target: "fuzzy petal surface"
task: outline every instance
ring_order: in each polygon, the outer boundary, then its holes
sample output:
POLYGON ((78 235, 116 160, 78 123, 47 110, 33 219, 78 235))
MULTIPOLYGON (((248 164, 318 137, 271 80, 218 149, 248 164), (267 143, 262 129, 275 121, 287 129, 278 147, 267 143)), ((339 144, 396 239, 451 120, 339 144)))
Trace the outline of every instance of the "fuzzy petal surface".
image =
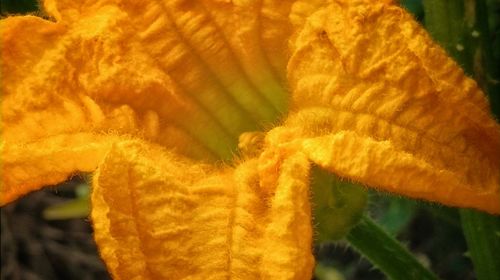
POLYGON ((292 89, 292 112, 284 126, 296 129, 297 137, 308 138, 301 143, 303 150, 313 162, 337 174, 387 191, 455 206, 469 207, 500 214, 500 128, 489 112, 487 99, 476 83, 465 74, 405 11, 395 5, 362 1, 358 5, 347 1, 337 1, 316 11, 308 17, 301 30, 292 43, 293 53, 288 66, 288 80, 292 89))
POLYGON ((210 165, 199 164, 158 147, 138 141, 129 141, 114 145, 99 167, 94 179, 92 217, 96 233, 95 237, 110 271, 115 279, 310 279, 313 268, 311 214, 309 199, 309 163, 305 155, 300 153, 289 155, 281 153, 275 155, 281 159, 271 163, 263 159, 250 159, 239 164, 234 168, 215 169, 210 165), (263 164, 273 164, 278 176, 269 178, 267 172, 258 172, 263 164), (263 181, 268 183, 264 189, 259 183, 263 181))
POLYGON ((6 163, 2 167, 4 193, 9 193, 1 203, 7 203, 30 190, 61 182, 76 172, 94 170, 110 141, 102 140, 107 135, 141 138, 170 148, 183 155, 207 162, 223 159, 231 159, 236 151, 238 134, 267 125, 285 111, 287 99, 284 84, 287 39, 290 32, 287 17, 291 4, 277 1, 237 1, 233 3, 214 1, 82 1, 48 0, 43 2, 46 12, 56 20, 51 21, 32 16, 9 17, 0 21, 2 83, 1 87, 2 155, 6 163), (95 142, 107 142, 97 149, 93 163, 83 167, 68 165, 63 171, 53 161, 63 162, 68 158, 78 158, 80 149, 95 149, 95 142), (23 164, 18 164, 39 147, 46 147, 50 141, 50 150, 66 150, 67 158, 56 158, 54 153, 41 151, 23 164), (59 174, 57 178, 31 171, 38 168, 50 170, 59 174), (28 182, 22 187, 16 186, 24 180, 28 182), (90 147, 83 148, 87 140, 90 147), (71 146, 76 147, 70 156, 71 146))

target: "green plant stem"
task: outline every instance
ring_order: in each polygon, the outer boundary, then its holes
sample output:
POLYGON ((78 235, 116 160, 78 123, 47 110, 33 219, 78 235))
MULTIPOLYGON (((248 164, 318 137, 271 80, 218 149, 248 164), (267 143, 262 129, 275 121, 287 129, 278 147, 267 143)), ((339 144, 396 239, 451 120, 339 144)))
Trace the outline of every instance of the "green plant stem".
POLYGON ((435 275, 426 268, 404 247, 395 239, 374 222, 371 218, 364 216, 358 225, 353 228, 347 236, 347 239, 353 248, 369 260, 372 264, 383 272, 391 279, 419 279, 423 280, 428 279, 438 279, 435 275))
POLYGON ((462 226, 469 249, 469 254, 474 264, 476 275, 478 280, 495 280, 500 279, 500 218, 473 210, 461 209, 460 211, 462 226))

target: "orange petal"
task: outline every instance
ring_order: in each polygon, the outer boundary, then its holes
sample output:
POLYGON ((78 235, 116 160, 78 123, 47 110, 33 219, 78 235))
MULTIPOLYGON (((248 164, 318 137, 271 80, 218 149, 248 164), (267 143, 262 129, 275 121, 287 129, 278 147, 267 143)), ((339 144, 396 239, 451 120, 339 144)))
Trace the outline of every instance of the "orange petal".
MULTIPOLYGON (((221 1, 205 0, 157 1, 139 2, 131 0, 100 0, 96 1, 44 0, 44 6, 47 13, 54 16, 58 21, 70 23, 88 15, 97 13, 107 6, 115 6, 130 15, 129 20, 139 34, 135 38, 141 40, 145 48, 151 51, 151 55, 156 56, 160 54, 165 57, 157 61, 167 69, 176 66, 176 80, 182 81, 190 79, 189 83, 181 83, 188 88, 195 88, 197 83, 217 80, 237 102, 248 103, 243 105, 252 114, 258 114, 269 106, 265 104, 259 108, 251 107, 268 99, 276 109, 285 110, 286 96, 283 87, 287 57, 286 53, 287 39, 291 31, 288 21, 288 16, 293 1, 268 0, 264 1, 221 1), (203 73, 183 76, 193 66, 203 73), (176 62, 180 60, 191 64, 180 68, 176 62), (210 78, 202 78, 201 74, 210 78), (189 60, 182 60, 187 56, 189 60), (258 97, 261 93, 264 98, 258 97)), ((214 91, 221 89, 211 85, 214 91)), ((219 99, 227 99, 222 94, 219 99)), ((195 90, 193 94, 202 94, 195 90)), ((228 100, 219 102, 232 102, 228 100)))
POLYGON ((285 45, 290 29, 282 27, 286 21, 290 4, 280 6, 277 1, 266 1, 262 3, 258 1, 171 1, 149 2, 145 5, 135 1, 123 1, 123 9, 127 12, 132 24, 136 29, 136 37, 141 43, 142 51, 155 58, 156 65, 168 74, 182 90, 185 97, 219 121, 221 126, 236 139, 241 132, 255 130, 260 122, 270 123, 285 108, 286 96, 285 90, 279 78, 285 71, 286 49, 280 47, 285 45), (280 9, 272 12, 275 7, 280 9))
MULTIPOLYGON (((273 121, 285 107, 285 91, 281 79, 285 72, 286 51, 284 47, 289 31, 287 17, 290 4, 281 4, 277 1, 268 1, 261 5, 255 1, 239 4, 204 1, 151 2, 147 4, 130 1, 85 1, 47 0, 44 7, 58 22, 52 22, 31 16, 1 19, 1 37, 2 89, 1 112, 3 147, 17 152, 5 152, 4 156, 21 155, 20 148, 35 152, 36 142, 79 133, 134 135, 170 147, 187 156, 202 160, 230 159, 236 150, 238 135, 244 131, 257 129, 259 124, 273 121)), ((30 183, 37 180, 28 177, 28 164, 16 167, 30 183)), ((62 174, 46 182, 56 183, 71 174, 62 174)), ((38 157, 39 162, 52 162, 58 159, 38 157)), ((21 158, 5 158, 8 163, 19 163, 21 158)), ((19 189, 38 188, 31 183, 19 189)), ((80 149, 81 142, 77 141, 76 149, 80 149)), ((64 145, 72 145, 68 139, 64 145)), ((62 150, 72 148, 60 146, 62 150)), ((4 168, 4 174, 11 172, 4 168)))
POLYGON ((211 129, 210 119, 188 104, 183 104, 182 98, 173 94, 178 91, 173 82, 163 71, 154 66, 153 59, 132 48, 121 48, 128 35, 125 28, 118 28, 125 22, 129 33, 133 32, 124 13, 115 7, 107 6, 71 24, 53 23, 34 17, 15 17, 2 20, 2 67, 6 70, 2 88, 2 122, 6 128, 3 134, 4 140, 11 143, 26 142, 45 137, 82 131, 94 131, 106 133, 111 130, 117 133, 139 135, 166 145, 177 147, 195 157, 205 157, 220 145, 232 145, 222 137, 207 144, 199 139, 213 139, 209 137, 212 130, 217 137, 219 130, 211 129), (179 118, 179 105, 190 116, 199 120, 188 129, 184 120, 174 121, 172 117, 179 118), (196 149, 187 151, 184 143, 189 143, 196 149), (168 103, 171 98, 179 99, 179 102, 168 103), (198 134, 192 135, 196 129, 198 134), (172 134, 171 131, 181 131, 172 134))
POLYGON ((245 131, 257 129, 260 124, 272 122, 285 107, 286 97, 283 81, 286 59, 286 39, 290 33, 287 18, 291 3, 276 1, 237 3, 222 3, 211 1, 188 1, 139 3, 132 1, 85 1, 47 0, 44 7, 58 22, 52 22, 31 16, 7 18, 1 21, 3 83, 2 88, 2 125, 7 128, 2 135, 8 147, 12 143, 26 143, 38 139, 77 132, 95 132, 139 135, 197 159, 231 158, 236 149, 238 135, 245 131))
POLYGON ((100 135, 102 136, 87 133, 77 133, 70 135, 62 135, 51 137, 28 143, 19 144, 3 145, 2 150, 2 184, 0 190, 0 207, 31 191, 38 189, 44 186, 57 184, 66 180, 69 176, 74 175, 78 172, 91 172, 95 170, 98 164, 109 149, 114 141, 118 141, 117 137, 100 135))
POLYGON ((470 207, 500 214, 500 128, 487 111, 488 105, 486 98, 474 81, 466 77, 463 72, 405 11, 397 6, 378 3, 360 3, 351 5, 349 1, 338 1, 311 15, 293 43, 293 54, 288 67, 289 82, 293 90, 292 113, 285 125, 303 138, 302 147, 312 161, 340 175, 352 178, 384 190, 455 206, 470 207))
POLYGON ((106 5, 111 5, 119 2, 115 0, 82 0, 78 1, 64 0, 43 0, 43 6, 45 10, 49 15, 54 17, 58 21, 62 21, 69 22, 78 20, 85 16, 93 13, 101 8, 106 5))
POLYGON ((200 165, 154 146, 135 141, 118 144, 109 152, 94 178, 92 218, 94 222, 96 241, 114 279, 179 279, 186 277, 201 279, 221 279, 225 278, 246 279, 310 279, 313 266, 311 247, 312 237, 308 186, 309 164, 305 155, 297 154, 284 158, 276 168, 280 174, 269 193, 262 190, 259 184, 258 159, 249 160, 230 170, 218 171, 206 165, 200 165))

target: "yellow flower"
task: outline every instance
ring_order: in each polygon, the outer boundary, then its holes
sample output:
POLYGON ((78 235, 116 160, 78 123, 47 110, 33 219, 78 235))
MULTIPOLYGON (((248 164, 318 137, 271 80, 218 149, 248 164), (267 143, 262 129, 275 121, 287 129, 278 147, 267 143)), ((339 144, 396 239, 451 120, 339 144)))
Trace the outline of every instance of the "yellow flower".
POLYGON ((53 21, 32 16, 12 17, 1 20, 2 56, 2 172, 1 205, 5 204, 30 191, 61 182, 77 172, 93 172, 92 215, 96 241, 111 273, 117 279, 255 279, 310 279, 314 262, 311 251, 312 235, 309 184, 310 164, 379 189, 454 206, 474 208, 500 214, 500 128, 488 112, 488 102, 475 82, 465 76, 462 71, 404 10, 389 1, 318 0, 314 1, 247 0, 243 1, 202 0, 150 1, 114 0, 89 1, 45 0, 45 9, 53 21))

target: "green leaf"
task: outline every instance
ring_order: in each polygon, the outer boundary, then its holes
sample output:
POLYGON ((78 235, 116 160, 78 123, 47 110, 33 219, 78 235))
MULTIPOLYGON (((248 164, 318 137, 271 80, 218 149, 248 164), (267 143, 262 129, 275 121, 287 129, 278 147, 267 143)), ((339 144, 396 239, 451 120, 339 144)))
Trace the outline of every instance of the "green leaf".
POLYGON ((72 200, 59 204, 51 206, 45 209, 42 214, 45 219, 50 220, 75 219, 73 218, 84 218, 88 216, 90 212, 90 190, 88 184, 79 184, 75 189, 76 198, 72 200))
POLYGON ((60 204, 49 207, 43 211, 43 217, 48 220, 74 219, 75 218, 84 218, 88 216, 90 211, 89 202, 89 198, 78 198, 73 200, 60 204))

